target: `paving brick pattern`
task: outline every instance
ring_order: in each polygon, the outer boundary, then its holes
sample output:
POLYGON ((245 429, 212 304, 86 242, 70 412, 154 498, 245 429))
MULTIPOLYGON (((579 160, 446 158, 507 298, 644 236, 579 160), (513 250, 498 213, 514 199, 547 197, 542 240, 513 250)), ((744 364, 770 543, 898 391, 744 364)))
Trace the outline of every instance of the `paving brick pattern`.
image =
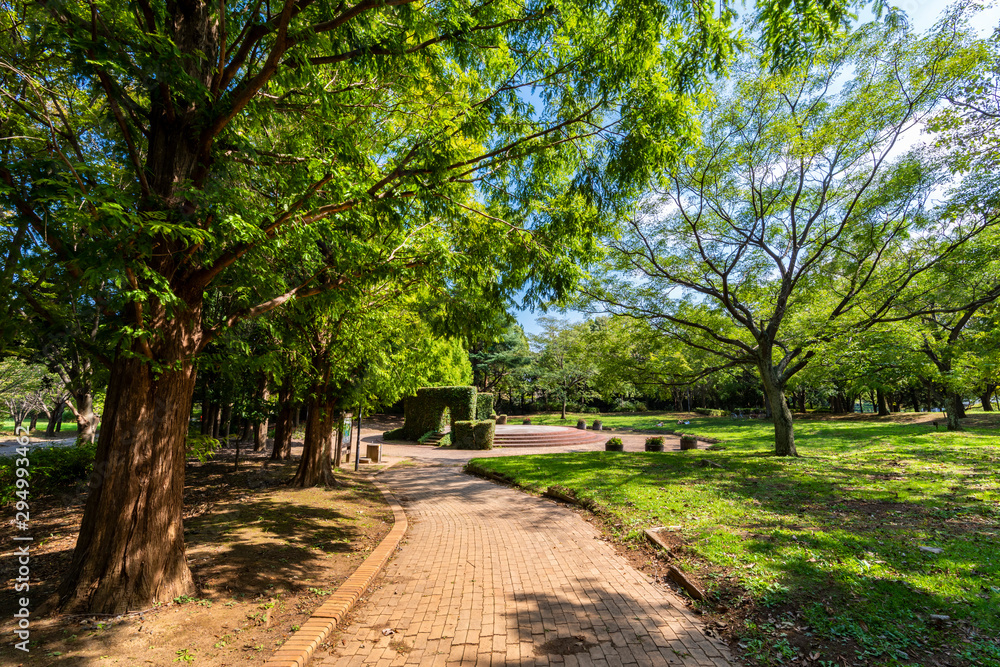
POLYGON ((436 466, 389 469, 380 477, 404 506, 410 527, 397 556, 387 567, 381 583, 358 608, 331 653, 318 652, 312 662, 327 667, 362 665, 653 665, 721 667, 732 666, 726 646, 702 633, 698 622, 667 589, 654 585, 603 542, 594 528, 567 507, 463 474, 451 461, 438 461, 436 466), (382 629, 391 627, 396 633, 385 637, 382 629))

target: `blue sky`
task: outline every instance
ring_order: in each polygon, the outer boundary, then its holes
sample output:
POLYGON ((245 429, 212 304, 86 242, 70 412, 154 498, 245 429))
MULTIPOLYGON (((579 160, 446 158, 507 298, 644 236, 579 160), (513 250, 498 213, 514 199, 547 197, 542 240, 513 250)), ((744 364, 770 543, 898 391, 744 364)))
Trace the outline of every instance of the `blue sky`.
MULTIPOLYGON (((893 3, 908 14, 914 31, 921 32, 931 28, 945 8, 951 3, 944 0, 929 0, 921 2, 913 0, 893 3)), ((539 333, 541 329, 537 322, 537 318, 546 314, 539 311, 524 311, 512 307, 511 310, 527 334, 539 333)), ((983 36, 988 35, 1000 23, 1000 3, 983 11, 980 15, 980 19, 977 23, 983 36)), ((571 311, 564 313, 550 311, 547 315, 578 322, 586 316, 582 313, 571 311)), ((862 21, 866 18, 870 19, 873 15, 866 11, 862 16, 862 21)))

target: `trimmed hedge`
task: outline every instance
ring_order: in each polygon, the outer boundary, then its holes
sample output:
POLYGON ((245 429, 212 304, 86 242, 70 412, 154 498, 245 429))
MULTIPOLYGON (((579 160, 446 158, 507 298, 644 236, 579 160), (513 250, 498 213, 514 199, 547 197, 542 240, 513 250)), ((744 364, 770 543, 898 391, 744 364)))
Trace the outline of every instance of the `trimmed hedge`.
POLYGON ((694 408, 693 411, 695 413, 707 416, 726 416, 727 413, 723 410, 718 409, 698 408, 694 408))
POLYGON ((384 432, 382 436, 384 440, 406 440, 406 434, 405 429, 401 427, 396 429, 384 432))
POLYGON ((475 419, 478 421, 489 420, 493 414, 494 404, 494 394, 490 393, 478 393, 475 397, 475 419))
POLYGON ((404 431, 406 440, 416 440, 425 433, 429 431, 437 432, 443 430, 446 424, 444 417, 445 408, 449 409, 452 428, 456 422, 474 419, 477 400, 477 389, 471 386, 451 386, 449 387, 426 387, 418 389, 416 395, 407 399, 404 405, 404 431))
POLYGON ((491 420, 473 421, 469 420, 455 421, 451 434, 454 447, 458 449, 475 450, 492 450, 495 430, 495 423, 491 420))

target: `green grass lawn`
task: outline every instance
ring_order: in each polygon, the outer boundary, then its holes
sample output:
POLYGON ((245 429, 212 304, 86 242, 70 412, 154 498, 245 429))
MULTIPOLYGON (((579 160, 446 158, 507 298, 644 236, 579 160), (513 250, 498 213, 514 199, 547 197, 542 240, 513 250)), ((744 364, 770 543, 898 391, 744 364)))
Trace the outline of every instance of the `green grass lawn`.
MULTIPOLYGON (((71 418, 63 421, 61 428, 57 435, 60 437, 74 437, 77 430, 77 425, 75 419, 71 418)), ((0 435, 14 436, 15 421, 9 417, 5 419, 0 419, 0 435)), ((44 419, 40 419, 36 425, 36 429, 32 432, 32 436, 43 436, 47 423, 44 419)), ((26 429, 31 420, 25 420, 23 425, 26 429)))
MULTIPOLYGON (((798 649, 801 658, 818 651, 817 665, 867 664, 872 665, 1000 665, 1000 429, 985 427, 954 434, 925 425, 905 425, 878 421, 802 420, 797 426, 798 458, 774 458, 771 424, 705 417, 683 427, 683 431, 721 439, 726 450, 622 454, 599 452, 480 459, 472 465, 507 475, 531 491, 561 484, 604 507, 607 529, 626 543, 641 544, 645 527, 680 526, 677 535, 684 543, 674 562, 699 579, 714 598, 708 609, 725 604, 746 661, 761 664, 790 664, 798 649), (721 465, 701 467, 702 459, 721 465)), ((645 429, 664 417, 625 416, 619 425, 645 429)))

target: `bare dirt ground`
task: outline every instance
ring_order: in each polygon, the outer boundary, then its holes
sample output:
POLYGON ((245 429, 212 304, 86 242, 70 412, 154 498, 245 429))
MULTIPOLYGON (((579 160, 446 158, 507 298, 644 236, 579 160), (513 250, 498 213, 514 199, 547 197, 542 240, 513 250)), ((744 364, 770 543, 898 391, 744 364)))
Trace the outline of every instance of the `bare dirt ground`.
MULTIPOLYGON (((292 489, 284 485, 296 468, 300 446, 293 450, 293 463, 271 463, 264 452, 257 454, 242 452, 239 469, 234 469, 234 451, 228 450, 207 463, 188 463, 185 502, 185 534, 188 561, 199 589, 193 597, 174 599, 149 610, 117 617, 73 616, 62 615, 31 619, 29 654, 13 648, 14 558, 11 524, 5 520, 0 527, 0 542, 6 546, 0 562, 4 604, 0 627, 0 665, 61 665, 76 666, 193 664, 214 666, 262 664, 358 565, 390 529, 393 516, 379 493, 365 478, 348 472, 338 473, 339 488, 292 489)), ((34 609, 53 592, 70 559, 77 535, 85 496, 82 486, 58 496, 31 498, 31 605, 34 609)))

